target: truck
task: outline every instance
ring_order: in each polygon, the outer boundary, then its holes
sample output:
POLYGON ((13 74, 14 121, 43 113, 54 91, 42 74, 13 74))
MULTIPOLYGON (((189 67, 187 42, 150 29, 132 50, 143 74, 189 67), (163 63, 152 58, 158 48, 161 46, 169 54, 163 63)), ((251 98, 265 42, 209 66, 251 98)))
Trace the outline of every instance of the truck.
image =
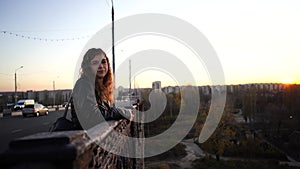
POLYGON ((23 100, 18 100, 17 104, 14 106, 14 110, 17 111, 18 110, 22 110, 25 106, 26 105, 32 104, 33 106, 35 103, 36 102, 32 99, 25 99, 23 100))

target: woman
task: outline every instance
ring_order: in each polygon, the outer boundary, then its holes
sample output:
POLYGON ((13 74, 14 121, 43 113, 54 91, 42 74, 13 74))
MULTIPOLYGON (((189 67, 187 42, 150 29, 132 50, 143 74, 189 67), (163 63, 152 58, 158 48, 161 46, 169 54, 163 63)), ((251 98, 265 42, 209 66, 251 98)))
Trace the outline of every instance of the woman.
POLYGON ((113 91, 114 87, 113 82, 113 76, 108 58, 107 57, 103 50, 94 48, 87 50, 84 56, 81 66, 80 78, 77 81, 73 90, 73 103, 76 113, 76 114, 72 120, 82 126, 82 128, 87 129, 92 127, 106 120, 116 120, 121 119, 125 117, 132 120, 133 116, 131 112, 128 110, 112 107, 111 108, 110 103, 113 103, 113 91))

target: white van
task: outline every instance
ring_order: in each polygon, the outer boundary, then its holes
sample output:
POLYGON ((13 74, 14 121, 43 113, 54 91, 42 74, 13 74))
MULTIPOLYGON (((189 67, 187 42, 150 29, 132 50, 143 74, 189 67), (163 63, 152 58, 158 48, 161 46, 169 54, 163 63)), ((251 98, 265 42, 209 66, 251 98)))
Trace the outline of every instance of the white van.
POLYGON ((14 105, 14 110, 22 110, 25 106, 26 105, 30 104, 34 105, 35 103, 36 102, 32 99, 26 99, 24 100, 19 100, 15 106, 14 105))

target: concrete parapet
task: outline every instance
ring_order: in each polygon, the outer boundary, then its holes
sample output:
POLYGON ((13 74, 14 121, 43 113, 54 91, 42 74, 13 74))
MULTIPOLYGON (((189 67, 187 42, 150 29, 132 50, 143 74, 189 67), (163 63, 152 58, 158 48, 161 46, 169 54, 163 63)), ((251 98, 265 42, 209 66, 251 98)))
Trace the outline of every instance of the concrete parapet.
POLYGON ((28 168, 33 169, 37 168, 52 169, 63 169, 70 168, 74 169, 89 168, 142 168, 142 163, 136 163, 136 159, 119 156, 106 151, 96 144, 97 141, 114 141, 118 142, 118 151, 123 151, 128 143, 124 140, 116 140, 117 138, 110 137, 110 134, 113 130, 128 136, 131 136, 132 131, 137 127, 131 127, 132 123, 125 119, 118 121, 109 121, 107 125, 100 124, 87 131, 83 130, 58 132, 44 132, 16 139, 10 142, 9 150, 0 155, 1 168, 10 168, 19 169, 28 168), (92 140, 87 133, 92 133, 94 138, 92 140))

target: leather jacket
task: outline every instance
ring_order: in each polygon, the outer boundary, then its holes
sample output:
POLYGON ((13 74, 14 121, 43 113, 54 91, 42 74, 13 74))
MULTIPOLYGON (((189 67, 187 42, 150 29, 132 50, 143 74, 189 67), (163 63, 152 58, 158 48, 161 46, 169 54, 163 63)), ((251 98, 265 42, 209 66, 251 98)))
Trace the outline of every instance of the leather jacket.
POLYGON ((82 78, 78 79, 74 87, 72 95, 73 99, 73 105, 75 109, 75 118, 73 113, 73 118, 72 120, 76 122, 77 121, 84 129, 88 129, 104 121, 109 120, 118 120, 126 117, 126 118, 130 119, 130 114, 129 110, 113 107, 112 107, 106 102, 104 102, 100 105, 97 103, 95 95, 95 88, 94 83, 93 83, 89 80, 85 78, 82 78))

